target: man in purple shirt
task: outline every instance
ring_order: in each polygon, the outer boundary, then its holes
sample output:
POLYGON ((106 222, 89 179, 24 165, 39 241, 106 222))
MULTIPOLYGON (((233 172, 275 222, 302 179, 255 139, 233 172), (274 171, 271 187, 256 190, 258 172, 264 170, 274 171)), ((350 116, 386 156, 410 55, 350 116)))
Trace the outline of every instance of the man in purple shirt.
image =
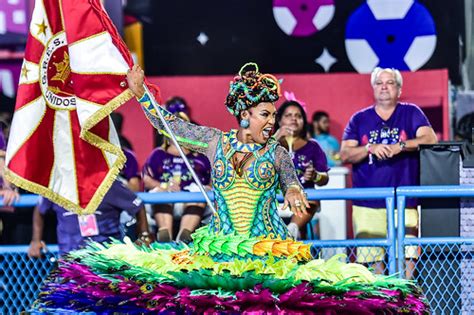
MULTIPOLYGON (((136 192, 140 191, 141 187, 141 175, 139 171, 138 162, 136 157, 133 151, 122 145, 122 149, 124 154, 126 158, 126 162, 117 179, 119 180, 131 190, 131 191, 136 192)), ((133 215, 131 215, 126 211, 122 211, 120 218, 121 228, 124 234, 129 237, 133 240, 136 238, 136 223, 137 221, 133 215)))
MULTIPOLYGON (((436 136, 427 118, 419 107, 413 104, 399 102, 402 85, 402 76, 398 70, 376 68, 371 74, 371 82, 374 92, 375 104, 359 111, 352 116, 344 132, 341 150, 341 158, 343 162, 353 164, 352 178, 354 187, 395 187, 405 185, 419 185, 419 163, 417 149, 420 144, 431 144, 437 142, 436 136)), ((354 235, 358 238, 376 238, 385 237, 387 232, 385 200, 361 200, 353 202, 353 221, 354 235)), ((380 248, 358 248, 358 262, 375 263, 376 272, 383 273, 385 267, 383 263, 385 252, 380 248)), ((406 219, 407 235, 417 236, 418 216, 416 209, 416 201, 410 200, 407 204, 406 219)), ((416 248, 407 248, 406 258, 417 258, 416 248)), ((407 266, 407 270, 409 277, 413 268, 407 266)))
POLYGON ((57 235, 60 254, 64 254, 81 247, 85 245, 87 240, 92 240, 98 242, 104 242, 112 238, 120 239, 121 235, 119 218, 122 211, 126 211, 131 215, 136 215, 137 219, 137 231, 142 237, 139 239, 147 243, 148 231, 148 225, 146 219, 146 214, 141 200, 130 190, 119 181, 115 181, 94 214, 81 216, 68 211, 61 207, 44 198, 41 199, 39 205, 35 208, 33 216, 33 235, 28 252, 29 257, 41 257, 41 249, 45 249, 45 245, 42 240, 43 226, 43 217, 47 211, 52 211, 56 212, 58 221, 57 228, 57 235))
POLYGON ((3 203, 0 203, 0 207, 3 206, 9 206, 15 201, 19 199, 19 195, 17 190, 13 188, 5 181, 3 177, 3 173, 5 165, 6 143, 5 138, 2 127, 0 124, 0 195, 3 199, 3 203))
POLYGON ((4 135, 2 126, 0 124, 0 156, 5 156, 6 146, 5 136, 4 135))

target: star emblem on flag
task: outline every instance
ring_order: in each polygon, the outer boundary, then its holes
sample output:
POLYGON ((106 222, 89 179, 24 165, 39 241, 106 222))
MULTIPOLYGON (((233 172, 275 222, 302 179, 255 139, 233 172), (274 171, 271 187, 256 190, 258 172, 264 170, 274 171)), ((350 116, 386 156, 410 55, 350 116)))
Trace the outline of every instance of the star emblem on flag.
POLYGON ((46 26, 44 19, 40 24, 36 24, 37 28, 38 28, 37 35, 39 35, 43 34, 45 37, 46 35, 47 24, 46 26))

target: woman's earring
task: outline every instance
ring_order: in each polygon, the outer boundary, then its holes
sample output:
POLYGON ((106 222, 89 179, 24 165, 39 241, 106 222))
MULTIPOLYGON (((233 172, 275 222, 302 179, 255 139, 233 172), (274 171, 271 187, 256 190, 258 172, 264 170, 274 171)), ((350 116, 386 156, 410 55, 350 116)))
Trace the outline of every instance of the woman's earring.
POLYGON ((250 124, 248 119, 242 119, 240 122, 240 127, 245 128, 245 129, 249 127, 250 124))

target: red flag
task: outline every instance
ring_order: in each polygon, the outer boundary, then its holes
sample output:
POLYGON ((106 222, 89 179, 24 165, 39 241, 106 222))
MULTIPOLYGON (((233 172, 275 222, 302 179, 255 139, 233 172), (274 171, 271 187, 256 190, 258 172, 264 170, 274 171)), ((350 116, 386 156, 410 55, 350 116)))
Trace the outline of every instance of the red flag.
POLYGON ((6 177, 16 185, 32 192, 37 193, 70 210, 82 214, 94 212, 125 162, 125 157, 121 151, 117 134, 108 115, 115 109, 130 99, 132 95, 126 84, 126 73, 133 63, 129 53, 102 6, 100 0, 36 0, 20 78, 16 106, 9 139, 6 161, 6 177))

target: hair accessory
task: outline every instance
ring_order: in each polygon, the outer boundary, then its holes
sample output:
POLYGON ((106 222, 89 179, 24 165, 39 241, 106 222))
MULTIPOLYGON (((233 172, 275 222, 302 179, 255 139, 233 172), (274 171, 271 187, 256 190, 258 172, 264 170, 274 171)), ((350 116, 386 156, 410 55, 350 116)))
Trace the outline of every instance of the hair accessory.
POLYGON ((258 64, 251 62, 241 67, 237 76, 235 76, 233 81, 230 82, 229 92, 226 101, 226 107, 231 114, 238 117, 242 111, 246 110, 262 102, 276 102, 280 96, 280 84, 277 78, 270 74, 263 74, 259 72, 258 64))
POLYGON ((306 104, 306 103, 302 101, 297 99, 294 92, 288 91, 284 91, 283 96, 284 94, 285 99, 289 101, 293 101, 296 102, 301 105, 306 114, 307 113, 306 104))

